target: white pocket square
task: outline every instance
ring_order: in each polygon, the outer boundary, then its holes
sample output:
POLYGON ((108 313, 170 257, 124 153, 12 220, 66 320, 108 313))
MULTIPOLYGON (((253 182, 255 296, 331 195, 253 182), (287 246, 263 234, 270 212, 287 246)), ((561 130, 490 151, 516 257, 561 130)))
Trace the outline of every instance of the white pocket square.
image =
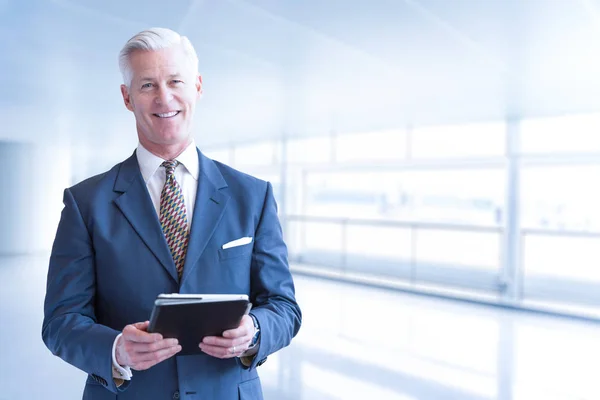
POLYGON ((231 241, 227 243, 222 246, 222 249, 226 249, 239 246, 244 245, 251 243, 253 238, 251 237, 243 237, 238 239, 231 241))

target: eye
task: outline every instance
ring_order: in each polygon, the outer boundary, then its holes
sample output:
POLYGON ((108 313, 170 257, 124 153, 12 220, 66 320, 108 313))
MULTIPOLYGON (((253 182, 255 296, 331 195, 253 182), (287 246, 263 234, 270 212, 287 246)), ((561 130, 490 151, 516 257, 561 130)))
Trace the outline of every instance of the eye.
POLYGON ((181 84, 184 82, 181 80, 172 80, 172 83, 175 84, 181 84))
POLYGON ((153 84, 151 83, 147 83, 143 84, 141 88, 143 89, 147 89, 152 87, 153 84))

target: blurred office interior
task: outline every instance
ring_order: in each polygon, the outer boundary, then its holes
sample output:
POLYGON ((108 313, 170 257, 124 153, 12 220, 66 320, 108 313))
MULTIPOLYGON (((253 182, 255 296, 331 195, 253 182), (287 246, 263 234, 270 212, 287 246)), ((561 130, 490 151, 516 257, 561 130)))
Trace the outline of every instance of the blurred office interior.
POLYGON ((122 104, 117 55, 125 41, 139 31, 156 25, 171 28, 190 38, 199 56, 205 91, 195 113, 195 142, 206 155, 273 183, 304 318, 303 328, 292 345, 270 358, 260 371, 267 399, 526 400, 600 399, 600 167, 600 0, 180 0, 174 1, 0 0, 0 117, 0 156, 5 167, 0 180, 0 399, 80 399, 86 375, 51 355, 41 341, 41 323, 48 257, 62 206, 63 189, 106 170, 130 155, 137 144, 134 119, 122 104))

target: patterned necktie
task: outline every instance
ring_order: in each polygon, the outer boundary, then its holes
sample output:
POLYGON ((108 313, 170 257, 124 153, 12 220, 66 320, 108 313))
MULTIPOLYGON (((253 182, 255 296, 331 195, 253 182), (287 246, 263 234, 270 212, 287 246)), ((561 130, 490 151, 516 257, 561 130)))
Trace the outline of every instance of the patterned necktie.
POLYGON ((160 223, 168 245, 171 251, 178 274, 179 278, 181 278, 183 270, 188 242, 188 228, 186 208, 181 188, 175 178, 174 172, 179 162, 174 160, 162 162, 162 166, 166 168, 166 180, 161 194, 160 205, 160 223))

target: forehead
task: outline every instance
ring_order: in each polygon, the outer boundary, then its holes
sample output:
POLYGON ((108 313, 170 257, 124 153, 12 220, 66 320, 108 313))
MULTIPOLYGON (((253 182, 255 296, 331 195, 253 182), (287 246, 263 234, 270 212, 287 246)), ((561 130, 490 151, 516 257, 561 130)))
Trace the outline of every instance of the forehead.
POLYGON ((194 72, 189 59, 185 54, 181 46, 175 46, 170 48, 151 51, 138 50, 133 52, 130 57, 130 64, 134 79, 138 79, 146 77, 157 78, 166 75, 187 75, 194 72))

